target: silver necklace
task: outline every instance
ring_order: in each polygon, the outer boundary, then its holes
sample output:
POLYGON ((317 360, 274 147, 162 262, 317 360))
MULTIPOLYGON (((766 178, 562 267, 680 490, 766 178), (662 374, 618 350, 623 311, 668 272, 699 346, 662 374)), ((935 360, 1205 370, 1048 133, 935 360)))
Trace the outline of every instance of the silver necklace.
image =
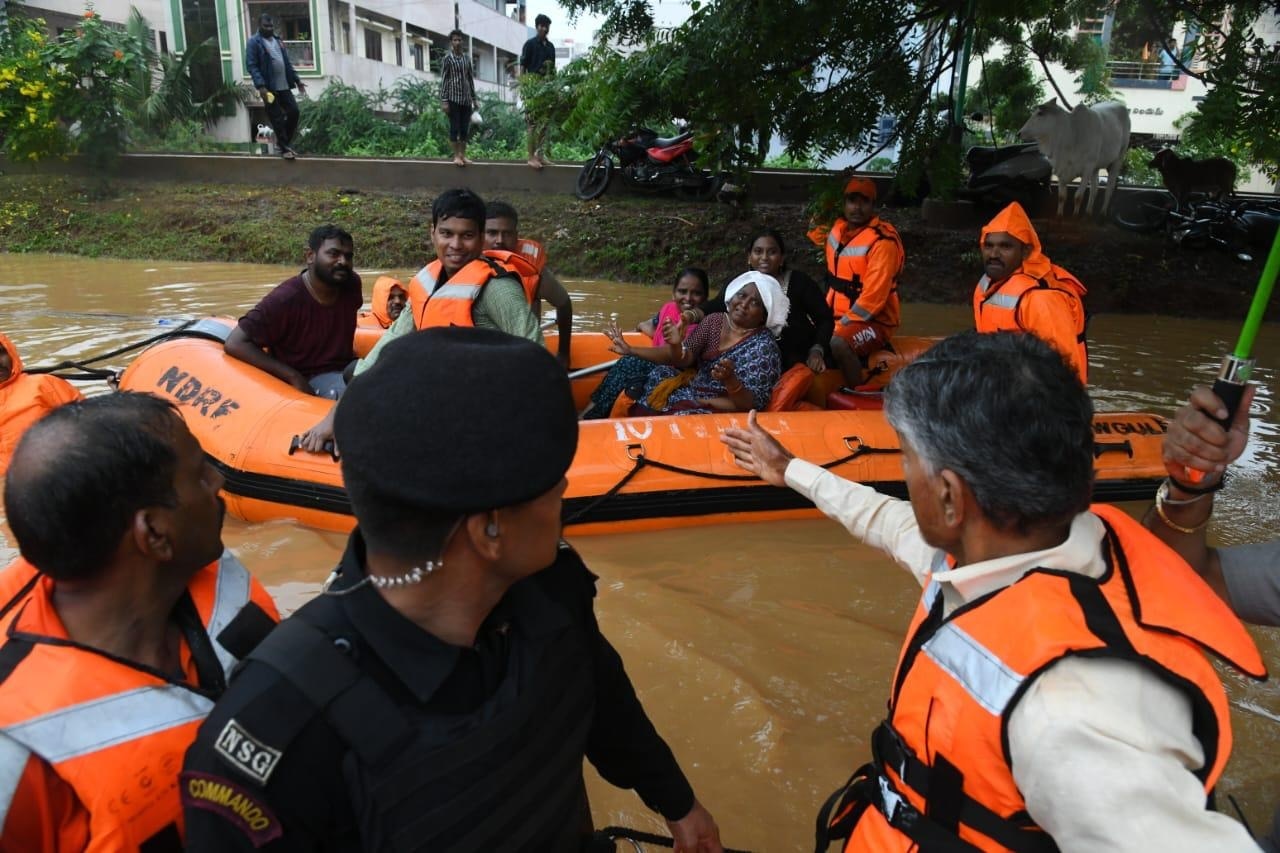
POLYGON ((344 590, 332 590, 331 587, 341 573, 336 569, 332 572, 322 586, 321 594, 339 596, 351 594, 367 584, 381 589, 402 587, 420 583, 432 574, 442 569, 444 565, 442 561, 428 561, 422 565, 412 567, 405 573, 397 576, 385 577, 368 574, 357 583, 344 590))

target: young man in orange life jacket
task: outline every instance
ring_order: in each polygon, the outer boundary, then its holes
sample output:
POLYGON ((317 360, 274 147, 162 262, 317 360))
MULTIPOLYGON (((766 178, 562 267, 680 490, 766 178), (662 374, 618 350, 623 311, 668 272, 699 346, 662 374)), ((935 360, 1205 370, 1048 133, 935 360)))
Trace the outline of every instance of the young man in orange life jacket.
MULTIPOLYGON (((485 240, 485 249, 518 253, 536 267, 540 274, 538 293, 539 300, 546 300, 555 308, 558 337, 557 359, 567 371, 570 366, 570 359, 573 312, 571 297, 556 275, 546 267, 546 252, 543 246, 535 240, 519 237, 519 214, 512 205, 501 201, 491 201, 486 205, 485 240)), ((541 317, 540 301, 534 313, 541 317)))
POLYGON ((538 296, 539 270, 529 261, 513 251, 485 251, 484 240, 486 209, 484 201, 468 189, 452 189, 441 194, 433 203, 431 237, 437 258, 421 269, 408 283, 409 305, 365 358, 361 359, 354 372, 357 377, 373 365, 389 342, 414 330, 438 326, 458 325, 494 329, 540 344, 544 342, 538 317, 532 310, 538 296))
POLYGON ((1012 202, 981 230, 980 243, 985 271, 973 294, 975 327, 980 333, 1005 330, 1029 332, 1044 340, 1066 359, 1083 384, 1087 384, 1087 351, 1085 339, 1086 315, 1083 300, 1086 290, 1076 278, 1064 269, 1054 264, 1042 253, 1039 238, 1024 210, 1017 202, 1012 202))
POLYGON ((1089 505, 1093 479, 1092 405, 1086 391, 1061 356, 1033 334, 965 332, 942 341, 896 375, 886 394, 886 416, 899 435, 909 504, 795 458, 749 416, 748 429, 727 429, 724 439, 741 465, 775 486, 789 485, 862 540, 887 552, 924 587, 891 686, 887 718, 870 736, 872 757, 832 799, 819 824, 821 837, 847 838, 846 851, 953 850, 1013 851, 1257 850, 1244 826, 1205 805, 1229 757, 1232 740, 1228 699, 1207 650, 1254 677, 1266 677, 1255 643, 1222 601, 1185 561, 1124 512, 1106 505, 1089 505))
POLYGON ((0 842, 0 851, 180 851, 183 824, 177 784, 183 756, 234 667, 279 618, 269 596, 222 544, 222 479, 171 405, 152 395, 123 392, 62 405, 32 426, 17 448, 5 485, 4 506, 22 557, 0 572, 0 842))
POLYGON ((900 320, 900 306, 897 288, 905 257, 900 237, 893 226, 879 218, 875 210, 877 194, 875 183, 868 178, 854 177, 845 185, 842 215, 824 235, 822 228, 816 228, 808 234, 815 243, 825 245, 827 302, 835 318, 834 335, 831 340, 831 354, 849 386, 860 383, 869 356, 887 345, 900 320))

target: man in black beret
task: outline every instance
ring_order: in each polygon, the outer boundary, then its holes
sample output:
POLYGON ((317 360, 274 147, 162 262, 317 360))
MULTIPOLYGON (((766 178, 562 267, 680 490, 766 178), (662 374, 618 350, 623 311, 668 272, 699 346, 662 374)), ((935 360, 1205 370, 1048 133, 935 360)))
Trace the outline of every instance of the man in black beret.
POLYGON ((433 327, 389 344, 376 365, 352 383, 339 405, 335 421, 346 485, 359 526, 320 596, 303 607, 258 647, 201 729, 181 777, 189 851, 285 850, 579 851, 591 824, 581 769, 584 755, 614 785, 633 789, 668 821, 678 851, 721 852, 718 830, 641 706, 616 652, 600 632, 593 613, 594 577, 560 536, 565 475, 578 444, 575 412, 566 373, 543 347, 497 331, 433 327), (482 391, 499 375, 510 392, 496 397, 482 391), (388 444, 413 451, 387 455, 388 444))

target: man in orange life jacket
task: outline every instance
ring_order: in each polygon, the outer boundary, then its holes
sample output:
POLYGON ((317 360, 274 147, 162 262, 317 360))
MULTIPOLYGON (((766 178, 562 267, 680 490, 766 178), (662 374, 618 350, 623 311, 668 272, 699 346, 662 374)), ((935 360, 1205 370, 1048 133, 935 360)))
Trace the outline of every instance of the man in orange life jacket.
POLYGON ((1021 206, 1014 201, 981 230, 980 241, 985 273, 973 293, 975 327, 980 333, 1006 330, 1029 332, 1046 341, 1066 359, 1083 383, 1087 383, 1087 352, 1085 340, 1086 315, 1083 300, 1086 291, 1082 284, 1066 270, 1052 263, 1042 252, 1038 236, 1021 206))
MULTIPOLYGON (((558 333, 556 359, 568 370, 570 362, 573 310, 571 297, 557 276, 545 266, 546 254, 544 247, 536 241, 519 237, 519 222, 518 213, 512 205, 501 201, 491 201, 486 205, 485 240, 485 249, 519 253, 539 269, 538 298, 550 303, 556 309, 556 325, 558 333)), ((540 307, 534 312, 541 318, 540 307)))
POLYGON ((4 475, 9 466, 10 460, 20 438, 33 423, 58 406, 81 399, 82 395, 64 379, 46 374, 29 374, 25 372, 22 360, 15 346, 6 335, 0 333, 0 476, 4 475))
MULTIPOLYGON (((892 225, 880 219, 875 212, 876 186, 869 178, 853 177, 845 186, 842 218, 837 220, 825 236, 827 300, 836 321, 831 346, 832 356, 850 386, 860 382, 869 356, 887 345, 901 318, 897 285, 905 258, 900 237, 892 225)), ((821 229, 814 229, 809 236, 821 245, 823 239, 821 229)))
POLYGON ((368 355, 356 365, 356 377, 373 366, 388 343, 414 330, 441 325, 468 325, 499 330, 540 344, 544 343, 538 318, 531 307, 537 298, 538 270, 513 252, 484 252, 485 202, 467 189, 452 189, 441 194, 433 203, 431 237, 437 258, 417 273, 409 283, 409 306, 386 332, 368 355))
POLYGON ((1092 405, 1083 387, 1062 358, 1040 339, 1026 334, 965 332, 942 341, 896 375, 886 394, 886 415, 900 436, 909 504, 794 458, 750 417, 747 429, 729 429, 723 438, 741 465, 773 485, 789 485, 862 540, 887 552, 925 588, 906 638, 890 694, 888 717, 871 736, 872 759, 832 799, 819 822, 820 838, 849 836, 845 850, 1255 850, 1243 825, 1205 806, 1229 756, 1232 734, 1227 697, 1205 649, 1255 677, 1266 676, 1257 648, 1227 607, 1182 559, 1121 510, 1089 503, 1093 477, 1092 405))
POLYGON ((182 822, 177 783, 183 755, 235 664, 278 619, 272 600, 221 543, 221 478, 171 405, 148 394, 119 393, 61 406, 33 426, 20 443, 5 485, 5 509, 23 558, 0 573, 6 599, 0 606, 0 851, 154 851, 182 849, 182 822))

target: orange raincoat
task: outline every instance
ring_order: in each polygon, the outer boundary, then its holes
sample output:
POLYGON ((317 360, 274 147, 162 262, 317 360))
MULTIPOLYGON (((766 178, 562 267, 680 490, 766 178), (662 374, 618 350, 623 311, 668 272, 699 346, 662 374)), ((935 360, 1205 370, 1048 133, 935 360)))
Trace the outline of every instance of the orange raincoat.
POLYGON ((49 375, 24 373, 22 361, 15 346, 7 336, 0 332, 0 345, 11 361, 12 366, 8 375, 0 379, 0 477, 7 472, 12 454, 22 436, 30 426, 54 408, 83 398, 81 393, 63 379, 49 375))

